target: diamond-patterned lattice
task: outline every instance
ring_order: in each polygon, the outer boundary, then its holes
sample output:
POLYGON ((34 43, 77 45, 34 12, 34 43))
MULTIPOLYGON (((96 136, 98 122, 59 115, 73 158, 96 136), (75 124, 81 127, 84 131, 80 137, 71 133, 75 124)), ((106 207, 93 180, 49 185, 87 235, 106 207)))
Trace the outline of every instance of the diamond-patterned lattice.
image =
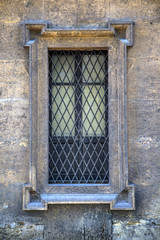
POLYGON ((108 139, 108 105, 107 60, 108 58, 107 51, 94 50, 92 51, 50 51, 49 54, 49 183, 66 183, 71 184, 76 183, 80 184, 93 183, 109 183, 109 162, 108 139))

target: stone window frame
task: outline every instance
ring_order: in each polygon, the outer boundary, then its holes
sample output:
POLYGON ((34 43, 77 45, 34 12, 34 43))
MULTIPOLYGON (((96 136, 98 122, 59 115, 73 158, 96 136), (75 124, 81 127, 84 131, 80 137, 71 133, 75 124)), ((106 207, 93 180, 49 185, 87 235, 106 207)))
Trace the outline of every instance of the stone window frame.
POLYGON ((24 185, 23 190, 23 210, 48 210, 48 204, 109 204, 111 210, 135 210, 135 189, 133 184, 129 184, 128 179, 128 155, 127 132, 127 47, 133 45, 133 22, 116 22, 108 23, 106 28, 77 28, 63 29, 49 28, 47 22, 40 22, 24 22, 24 47, 29 48, 29 106, 30 116, 29 149, 29 183, 24 185), (84 50, 91 49, 108 49, 108 81, 109 103, 109 171, 110 179, 109 184, 48 184, 48 51, 53 49, 58 50, 76 50, 80 49, 84 50))

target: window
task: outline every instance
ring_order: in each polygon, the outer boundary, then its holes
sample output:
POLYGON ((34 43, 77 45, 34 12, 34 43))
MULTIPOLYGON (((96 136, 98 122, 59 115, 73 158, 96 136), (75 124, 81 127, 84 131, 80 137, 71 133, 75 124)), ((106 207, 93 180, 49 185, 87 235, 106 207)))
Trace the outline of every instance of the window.
POLYGON ((91 51, 49 51, 49 183, 67 183, 71 184, 76 183, 109 183, 109 170, 108 133, 108 83, 107 85, 108 76, 107 51, 97 50, 91 51))
POLYGON ((134 197, 134 185, 129 183, 128 178, 128 157, 127 134, 127 52, 128 46, 133 46, 133 23, 108 23, 108 27, 92 29, 58 29, 48 28, 47 24, 42 22, 24 22, 25 37, 24 42, 24 46, 29 49, 29 86, 30 90, 29 101, 30 105, 29 110, 30 115, 29 142, 29 179, 27 184, 23 187, 23 210, 47 210, 49 204, 109 204, 111 210, 132 210, 135 208, 134 197))

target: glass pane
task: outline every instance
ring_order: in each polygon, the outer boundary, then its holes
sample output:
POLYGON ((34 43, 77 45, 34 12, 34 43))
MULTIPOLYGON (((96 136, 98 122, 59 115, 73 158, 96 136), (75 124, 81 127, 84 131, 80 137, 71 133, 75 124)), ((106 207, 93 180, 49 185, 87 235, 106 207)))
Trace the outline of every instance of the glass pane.
POLYGON ((107 51, 100 51, 96 50, 92 51, 53 51, 49 52, 49 183, 56 184, 68 184, 108 183, 109 179, 109 165, 108 136, 106 137, 108 133, 107 119, 108 115, 106 107, 108 103, 107 96, 107 51))
POLYGON ((74 87, 72 86, 55 86, 52 91, 53 100, 52 109, 53 114, 52 127, 52 134, 58 136, 71 136, 75 135, 75 129, 74 125, 75 121, 75 112, 74 110, 75 102, 74 87))
POLYGON ((53 55, 52 58, 52 62, 53 66, 52 75, 53 82, 60 82, 58 83, 66 82, 64 83, 72 82, 74 81, 74 77, 75 61, 72 59, 75 58, 71 55, 57 55, 59 56, 53 55))
POLYGON ((85 135, 91 136, 95 135, 96 136, 100 136, 105 135, 105 90, 103 86, 98 86, 88 85, 90 86, 85 86, 83 87, 82 104, 83 108, 82 115, 82 132, 83 136, 87 136, 85 135))
POLYGON ((83 56, 82 67, 82 71, 83 75, 82 80, 84 82, 92 83, 93 82, 100 82, 104 81, 105 71, 105 57, 102 55, 85 55, 83 56))
POLYGON ((88 138, 90 139, 90 143, 89 144, 83 143, 84 161, 84 174, 85 178, 88 183, 93 183, 91 182, 96 181, 96 183, 100 183, 107 180, 108 177, 107 176, 108 162, 105 160, 109 157, 107 156, 108 152, 108 149, 106 144, 102 143, 96 141, 95 144, 91 139, 93 138, 88 138), (92 174, 90 171, 92 168, 92 174))

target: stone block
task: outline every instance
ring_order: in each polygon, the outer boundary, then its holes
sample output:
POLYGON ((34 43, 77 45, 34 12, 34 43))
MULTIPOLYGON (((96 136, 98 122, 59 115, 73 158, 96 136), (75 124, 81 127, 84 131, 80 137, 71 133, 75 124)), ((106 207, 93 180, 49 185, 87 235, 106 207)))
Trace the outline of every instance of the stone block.
POLYGON ((50 22, 50 26, 59 27, 61 27, 65 25, 66 27, 70 27, 77 26, 77 10, 78 12, 76 0, 66 1, 65 0, 53 1, 48 0, 44 2, 44 5, 45 19, 50 22))
POLYGON ((129 240, 127 239, 138 240, 159 240, 160 234, 160 228, 159 224, 157 225, 154 223, 148 223, 147 221, 143 220, 139 221, 131 222, 124 223, 120 222, 113 224, 113 240, 129 240))
POLYGON ((1 224, 0 227, 0 239, 10 240, 9 239, 15 240, 19 239, 20 240, 41 240, 45 239, 43 237, 44 229, 44 225, 40 224, 35 224, 23 222, 10 222, 12 223, 1 224))
POLYGON ((148 1, 148 4, 146 0, 143 1, 139 0, 134 1, 130 0, 122 0, 114 1, 116 0, 111 0, 110 3, 110 8, 109 17, 111 20, 120 19, 124 20, 125 19, 131 20, 138 21, 143 19, 144 21, 150 19, 155 19, 155 15, 157 18, 159 15, 159 8, 160 4, 158 0, 154 1, 148 1))
POLYGON ((157 59, 159 58, 159 54, 157 50, 160 46, 160 38, 156 36, 158 35, 156 34, 160 35, 160 27, 159 22, 155 22, 158 20, 156 19, 152 19, 154 20, 139 21, 135 22, 134 29, 134 45, 128 51, 128 59, 130 62, 130 58, 134 58, 133 61, 135 61, 137 60, 142 62, 142 64, 145 59, 149 59, 149 58, 154 60, 154 58, 157 59))
POLYGON ((1 0, 0 5, 0 21, 4 22, 8 24, 12 23, 14 24, 21 21, 31 19, 43 19, 44 17, 43 12, 44 14, 44 1, 42 0, 31 0, 33 1, 25 0, 23 1, 19 0, 9 1, 1 0))
POLYGON ((45 222, 45 230, 44 239, 49 240, 55 240, 59 239, 64 240, 76 239, 79 240, 83 239, 88 240, 86 239, 95 240, 111 240, 111 216, 106 205, 68 205, 64 206, 62 205, 57 207, 53 205, 49 207, 48 216, 45 222))
MULTIPOLYGON (((153 140, 153 144, 151 139, 151 145, 147 145, 149 146, 153 145, 156 142, 154 141, 159 142, 159 122, 158 120, 160 116, 160 106, 159 108, 160 101, 158 100, 152 100, 140 99, 141 100, 136 99, 138 100, 129 101, 128 104, 128 138, 131 139, 144 137, 145 138, 151 137, 153 140)), ((146 144, 145 148, 148 148, 146 144)))
POLYGON ((9 60, 0 61, 0 69, 1 73, 0 80, 0 91, 1 103, 6 101, 7 103, 7 99, 10 99, 10 102, 20 100, 25 101, 25 100, 29 102, 28 97, 29 99, 29 80, 28 65, 28 61, 18 60, 13 61, 9 60))
POLYGON ((1 138, 2 136, 1 141, 7 142, 8 141, 14 142, 19 139, 20 140, 28 138, 29 133, 28 131, 29 129, 28 128, 29 122, 27 121, 29 116, 28 115, 28 100, 26 99, 1 99, 1 131, 2 133, 1 138))
POLYGON ((85 0, 83 1, 79 1, 78 6, 78 26, 84 26, 82 27, 90 26, 94 27, 95 26, 101 26, 105 27, 107 22, 108 22, 109 12, 109 1, 102 0, 102 1, 97 0, 95 1, 89 0, 85 0))
POLYGON ((154 57, 156 58, 147 58, 143 59, 139 58, 129 59, 128 66, 128 101, 133 100, 135 99, 144 101, 149 100, 157 100, 159 99, 160 85, 159 78, 157 74, 157 72, 159 72, 160 67, 160 63, 159 58, 154 57))
POLYGON ((1 52, 0 56, 0 60, 8 61, 9 60, 13 61, 20 60, 26 60, 27 58, 28 52, 24 49, 23 44, 23 27, 20 21, 15 23, 14 22, 8 23, 0 21, 0 32, 4 34, 1 34, 0 43, 0 52, 1 52))

